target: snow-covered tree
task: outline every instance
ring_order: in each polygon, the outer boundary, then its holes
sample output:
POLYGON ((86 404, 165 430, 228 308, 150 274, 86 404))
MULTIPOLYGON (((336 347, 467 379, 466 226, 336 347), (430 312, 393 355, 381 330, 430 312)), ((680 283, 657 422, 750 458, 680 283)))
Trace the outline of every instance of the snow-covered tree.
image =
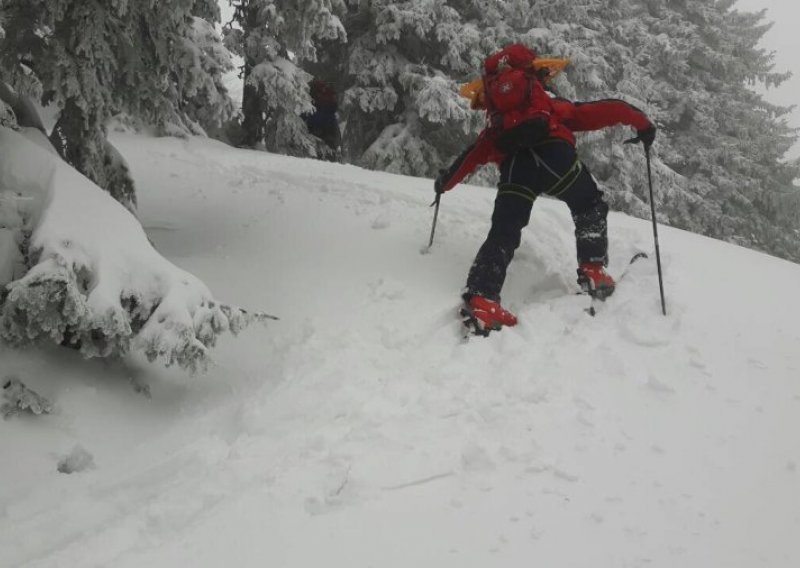
POLYGON ((110 118, 118 113, 125 113, 152 124, 167 132, 201 132, 198 121, 207 121, 225 114, 227 102, 220 80, 226 64, 218 51, 208 46, 214 42, 208 30, 195 17, 195 13, 216 16, 219 10, 208 0, 173 0, 169 2, 130 2, 126 0, 4 0, 0 7, 6 33, 0 44, 0 61, 4 79, 18 91, 41 99, 44 104, 56 104, 61 110, 51 136, 54 146, 67 161, 107 190, 131 210, 136 205, 133 184, 122 161, 106 140, 106 126, 110 118))
POLYGON ((177 91, 174 98, 178 101, 176 117, 170 122, 164 123, 162 130, 165 134, 184 135, 188 132, 201 135, 217 130, 234 115, 235 107, 223 82, 223 76, 234 68, 231 53, 224 47, 221 37, 212 23, 220 18, 217 12, 214 21, 196 16, 191 18, 191 27, 188 35, 182 38, 180 45, 176 47, 175 65, 171 72, 171 81, 177 91))
POLYGON ((506 38, 502 29, 503 3, 499 0, 449 0, 440 2, 376 0, 372 2, 348 1, 348 10, 343 19, 348 35, 348 43, 340 49, 330 45, 324 49, 323 64, 315 67, 314 72, 321 75, 343 93, 342 116, 345 123, 344 146, 348 160, 376 169, 420 175, 432 175, 468 141, 467 133, 476 131, 483 119, 457 95, 457 87, 479 69, 481 61, 506 38))
POLYGON ((138 350, 150 359, 194 371, 203 369, 209 363, 209 350, 223 332, 236 333, 248 324, 268 317, 219 303, 201 281, 167 261, 153 248, 136 218, 91 181, 61 160, 38 129, 25 129, 20 133, 0 126, 0 188, 0 200, 0 340, 14 346, 53 342, 79 350, 86 357, 117 357, 138 350), (8 244, 3 226, 17 229, 23 238, 11 244, 19 248, 16 261, 24 261, 25 271, 5 270, 3 244, 8 244))
POLYGON ((309 83, 312 77, 302 69, 303 63, 317 61, 317 43, 324 40, 341 41, 346 38, 343 26, 336 12, 343 9, 343 0, 229 0, 234 12, 234 20, 226 29, 226 46, 243 59, 242 139, 237 143, 249 147, 255 147, 263 143, 268 150, 297 155, 316 155, 317 143, 307 130, 301 116, 313 110, 309 92, 309 83))
POLYGON ((800 260, 800 240, 797 233, 797 190, 792 180, 800 175, 800 163, 785 160, 785 154, 797 137, 785 120, 790 109, 769 104, 753 90, 754 83, 769 86, 780 84, 788 75, 773 72, 772 55, 756 46, 770 26, 763 22, 763 13, 751 14, 731 10, 732 1, 703 2, 695 1, 651 7, 647 18, 648 36, 659 38, 669 37, 671 41, 648 42, 637 53, 654 78, 659 95, 658 104, 664 106, 663 126, 672 141, 662 153, 663 162, 686 179, 689 191, 702 200, 695 208, 670 212, 673 223, 699 232, 800 260), (782 218, 780 212, 792 204, 792 193, 795 199, 791 219, 782 218), (664 62, 666 49, 678 64, 664 62))
POLYGON ((70 165, 68 161, 102 183, 120 201, 131 209, 134 202, 133 187, 121 157, 105 139, 106 122, 120 111, 165 129, 186 133, 201 130, 200 124, 224 116, 226 103, 219 79, 226 67, 227 55, 212 29, 192 13, 214 17, 218 8, 208 0, 178 0, 170 2, 0 0, 0 21, 6 33, 1 35, 0 69, 5 82, 0 82, 0 99, 7 118, 0 128, 0 340, 17 347, 46 341, 73 347, 87 357, 121 356, 136 349, 149 357, 194 371, 204 367, 217 337, 227 331, 235 333, 251 322, 268 317, 219 303, 201 281, 171 264, 154 250, 135 216, 70 165), (57 104, 61 110, 50 140, 27 95, 57 104))

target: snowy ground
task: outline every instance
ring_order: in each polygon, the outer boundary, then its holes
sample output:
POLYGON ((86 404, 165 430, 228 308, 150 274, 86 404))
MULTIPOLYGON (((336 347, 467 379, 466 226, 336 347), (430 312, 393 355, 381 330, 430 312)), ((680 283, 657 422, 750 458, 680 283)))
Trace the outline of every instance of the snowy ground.
MULTIPOLYGON (((466 271, 487 229, 493 191, 463 186, 444 196, 435 246, 421 255, 431 227, 431 181, 379 174, 350 167, 235 150, 206 140, 152 140, 126 135, 114 140, 131 164, 140 191, 141 217, 151 239, 167 258, 203 279, 219 298, 279 315, 282 321, 223 341, 210 374, 193 378, 133 360, 121 365, 84 361, 62 349, 16 353, 0 347, 0 378, 14 374, 56 403, 54 415, 0 421, 0 565, 35 567, 411 567, 791 567, 800 565, 800 382, 800 306, 792 291, 800 273, 796 265, 676 230, 661 229, 669 318, 661 317, 655 262, 636 263, 596 319, 584 314, 588 299, 575 295, 572 226, 565 205, 541 200, 508 278, 504 299, 522 323, 490 338, 461 342, 454 316, 466 271), (70 455, 82 471, 64 475, 56 469, 70 455)), ((612 270, 618 274, 633 252, 653 247, 650 223, 611 215, 612 270)))

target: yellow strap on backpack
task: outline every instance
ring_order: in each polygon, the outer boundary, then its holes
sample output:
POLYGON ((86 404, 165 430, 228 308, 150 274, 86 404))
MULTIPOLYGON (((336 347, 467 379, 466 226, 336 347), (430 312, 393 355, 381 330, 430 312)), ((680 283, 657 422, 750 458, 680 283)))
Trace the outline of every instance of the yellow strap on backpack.
MULTIPOLYGON (((546 74, 540 77, 545 84, 553 79, 569 65, 570 60, 566 59, 548 58, 537 58, 530 65, 537 73, 546 70, 546 74)), ((484 85, 482 77, 464 85, 459 90, 460 96, 470 99, 470 106, 473 110, 485 108, 484 95, 484 85)))

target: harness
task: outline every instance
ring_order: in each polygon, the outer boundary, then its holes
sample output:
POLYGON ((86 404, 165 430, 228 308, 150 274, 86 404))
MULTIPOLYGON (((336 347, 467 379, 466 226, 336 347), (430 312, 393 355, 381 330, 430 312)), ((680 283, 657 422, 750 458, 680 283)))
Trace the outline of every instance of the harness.
POLYGON ((531 147, 530 151, 537 165, 545 168, 557 181, 549 188, 542 192, 553 197, 557 197, 569 189, 575 182, 585 167, 577 157, 571 167, 561 176, 554 172, 535 150, 531 147))
MULTIPOLYGON (((582 162, 577 158, 562 176, 552 169, 535 149, 548 143, 562 142, 562 140, 547 140, 528 150, 536 165, 549 173, 556 180, 544 190, 536 191, 526 186, 510 182, 502 183, 498 190, 498 195, 514 195, 533 202, 539 195, 544 194, 553 197, 558 197, 571 188, 584 170, 582 162)), ((517 157, 516 153, 512 158, 509 172, 513 172, 517 157)))

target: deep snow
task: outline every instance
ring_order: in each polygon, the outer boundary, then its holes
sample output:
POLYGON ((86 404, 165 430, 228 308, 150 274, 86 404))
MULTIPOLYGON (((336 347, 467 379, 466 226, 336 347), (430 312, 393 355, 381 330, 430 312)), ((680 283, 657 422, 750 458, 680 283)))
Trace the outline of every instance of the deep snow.
POLYGON ((0 259, 0 285, 8 291, 0 315, 0 337, 11 346, 26 346, 35 340, 72 345, 87 357, 125 356, 133 349, 144 352, 151 359, 193 370, 207 366, 207 355, 220 333, 239 331, 259 317, 219 304, 202 281, 172 264, 154 249, 138 219, 94 183, 64 162, 39 130, 28 128, 20 132, 0 127, 0 187, 8 200, 0 227, 6 226, 6 240, 11 246, 0 259), (23 242, 25 232, 30 232, 27 254, 31 265, 26 275, 19 243, 23 242))
MULTIPOLYGON (((54 415, 20 417, 0 423, 0 564, 11 566, 216 567, 399 566, 738 567, 800 565, 800 411, 798 301, 792 294, 799 268, 791 263, 666 227, 660 231, 669 317, 661 317, 655 262, 637 263, 595 319, 583 313, 589 300, 576 294, 571 217, 561 203, 540 199, 504 291, 504 302, 521 318, 519 327, 463 344, 454 315, 467 269, 487 230, 493 191, 464 185, 445 195, 431 254, 421 254, 430 232, 432 182, 326 163, 231 149, 207 140, 148 139, 120 134, 114 140, 130 164, 140 192, 141 218, 149 237, 170 261, 200 277, 219 298, 279 315, 282 321, 223 341, 214 354, 217 364, 207 375, 193 378, 133 359, 119 365, 84 359, 57 348, 19 353, 0 347, 0 378, 14 374, 55 404, 54 415), (59 463, 82 463, 73 474, 59 473, 59 463)), ((610 218, 612 271, 619 272, 634 251, 653 249, 650 223, 614 214, 610 218)))

